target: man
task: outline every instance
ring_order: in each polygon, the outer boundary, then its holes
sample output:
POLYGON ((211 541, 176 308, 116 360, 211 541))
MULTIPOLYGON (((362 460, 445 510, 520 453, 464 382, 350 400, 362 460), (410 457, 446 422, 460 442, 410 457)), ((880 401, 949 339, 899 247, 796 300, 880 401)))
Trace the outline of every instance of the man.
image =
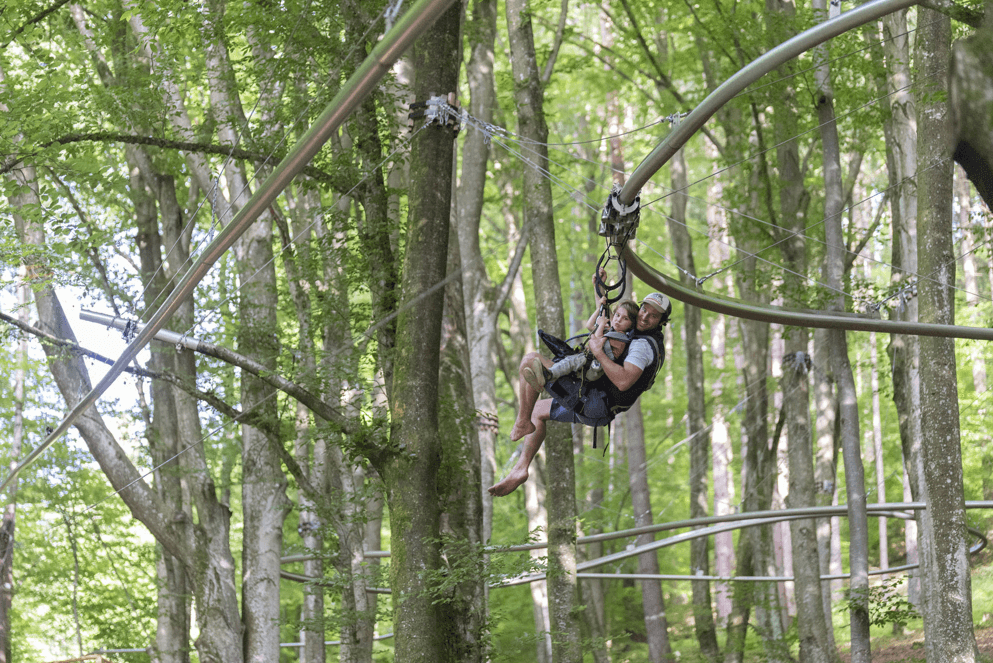
MULTIPOLYGON (((587 346, 604 370, 604 376, 588 387, 604 397, 610 409, 608 421, 618 412, 627 410, 653 383, 656 374, 664 360, 664 347, 661 343, 661 327, 667 323, 671 312, 671 304, 666 296, 660 293, 653 293, 644 298, 638 314, 635 334, 622 364, 609 359, 603 349, 606 337, 591 338, 587 346)), ((544 440, 546 423, 549 419, 567 423, 581 423, 592 426, 603 425, 602 419, 593 419, 565 406, 555 397, 538 400, 539 392, 530 382, 544 383, 544 369, 551 369, 554 362, 533 351, 525 355, 520 364, 520 410, 511 432, 512 442, 526 436, 520 459, 502 481, 489 488, 489 494, 496 496, 507 496, 527 480, 529 466, 544 440), (541 369, 542 376, 535 375, 541 369)))

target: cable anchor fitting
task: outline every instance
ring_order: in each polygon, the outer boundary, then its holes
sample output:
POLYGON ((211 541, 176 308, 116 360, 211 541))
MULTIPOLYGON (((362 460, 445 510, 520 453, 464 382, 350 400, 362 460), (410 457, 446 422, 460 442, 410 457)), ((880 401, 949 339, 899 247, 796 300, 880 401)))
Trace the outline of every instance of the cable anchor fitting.
POLYGON ((452 92, 446 96, 431 96, 427 101, 416 101, 410 104, 408 118, 412 121, 411 128, 414 120, 425 119, 427 125, 434 125, 452 130, 454 135, 458 135, 465 120, 464 115, 458 104, 456 93, 452 92))
POLYGON ((610 246, 623 246, 629 239, 634 239, 640 219, 640 193, 630 205, 625 205, 619 200, 620 186, 614 185, 604 205, 602 212, 598 234, 607 238, 610 246))
POLYGON ((138 321, 131 319, 125 321, 125 325, 122 331, 122 335, 126 343, 131 343, 138 333, 138 321))

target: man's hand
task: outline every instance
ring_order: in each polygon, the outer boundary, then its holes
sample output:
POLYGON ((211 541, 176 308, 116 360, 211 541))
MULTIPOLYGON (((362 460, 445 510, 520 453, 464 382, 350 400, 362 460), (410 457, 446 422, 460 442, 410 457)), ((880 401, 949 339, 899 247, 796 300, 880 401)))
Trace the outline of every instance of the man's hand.
POLYGON ((601 361, 601 365, 605 361, 610 361, 606 356, 603 347, 606 340, 605 336, 595 334, 590 336, 587 346, 595 358, 601 361))

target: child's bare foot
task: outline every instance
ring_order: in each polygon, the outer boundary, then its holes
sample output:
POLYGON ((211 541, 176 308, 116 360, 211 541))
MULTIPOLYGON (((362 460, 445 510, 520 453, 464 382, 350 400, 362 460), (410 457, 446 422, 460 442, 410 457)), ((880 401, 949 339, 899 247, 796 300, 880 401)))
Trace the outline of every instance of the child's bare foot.
POLYGON ((514 491, 518 487, 527 481, 529 475, 526 468, 522 469, 514 468, 502 481, 489 488, 488 491, 492 496, 505 496, 514 491))
POLYGON ((511 432, 511 441, 517 441, 529 434, 535 431, 535 425, 529 420, 524 421, 517 421, 516 420, 511 432))

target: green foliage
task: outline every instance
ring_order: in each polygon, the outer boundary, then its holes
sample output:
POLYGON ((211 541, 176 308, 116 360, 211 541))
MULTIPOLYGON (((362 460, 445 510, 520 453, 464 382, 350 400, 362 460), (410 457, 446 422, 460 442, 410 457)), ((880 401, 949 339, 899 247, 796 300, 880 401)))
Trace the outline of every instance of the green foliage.
POLYGON ((846 593, 845 603, 838 609, 848 611, 868 607, 870 624, 874 626, 885 626, 891 624, 906 626, 908 622, 920 618, 920 614, 915 606, 907 599, 906 595, 899 592, 898 587, 906 582, 906 578, 901 576, 895 576, 888 578, 878 585, 870 585, 867 590, 861 592, 849 589, 846 593))

